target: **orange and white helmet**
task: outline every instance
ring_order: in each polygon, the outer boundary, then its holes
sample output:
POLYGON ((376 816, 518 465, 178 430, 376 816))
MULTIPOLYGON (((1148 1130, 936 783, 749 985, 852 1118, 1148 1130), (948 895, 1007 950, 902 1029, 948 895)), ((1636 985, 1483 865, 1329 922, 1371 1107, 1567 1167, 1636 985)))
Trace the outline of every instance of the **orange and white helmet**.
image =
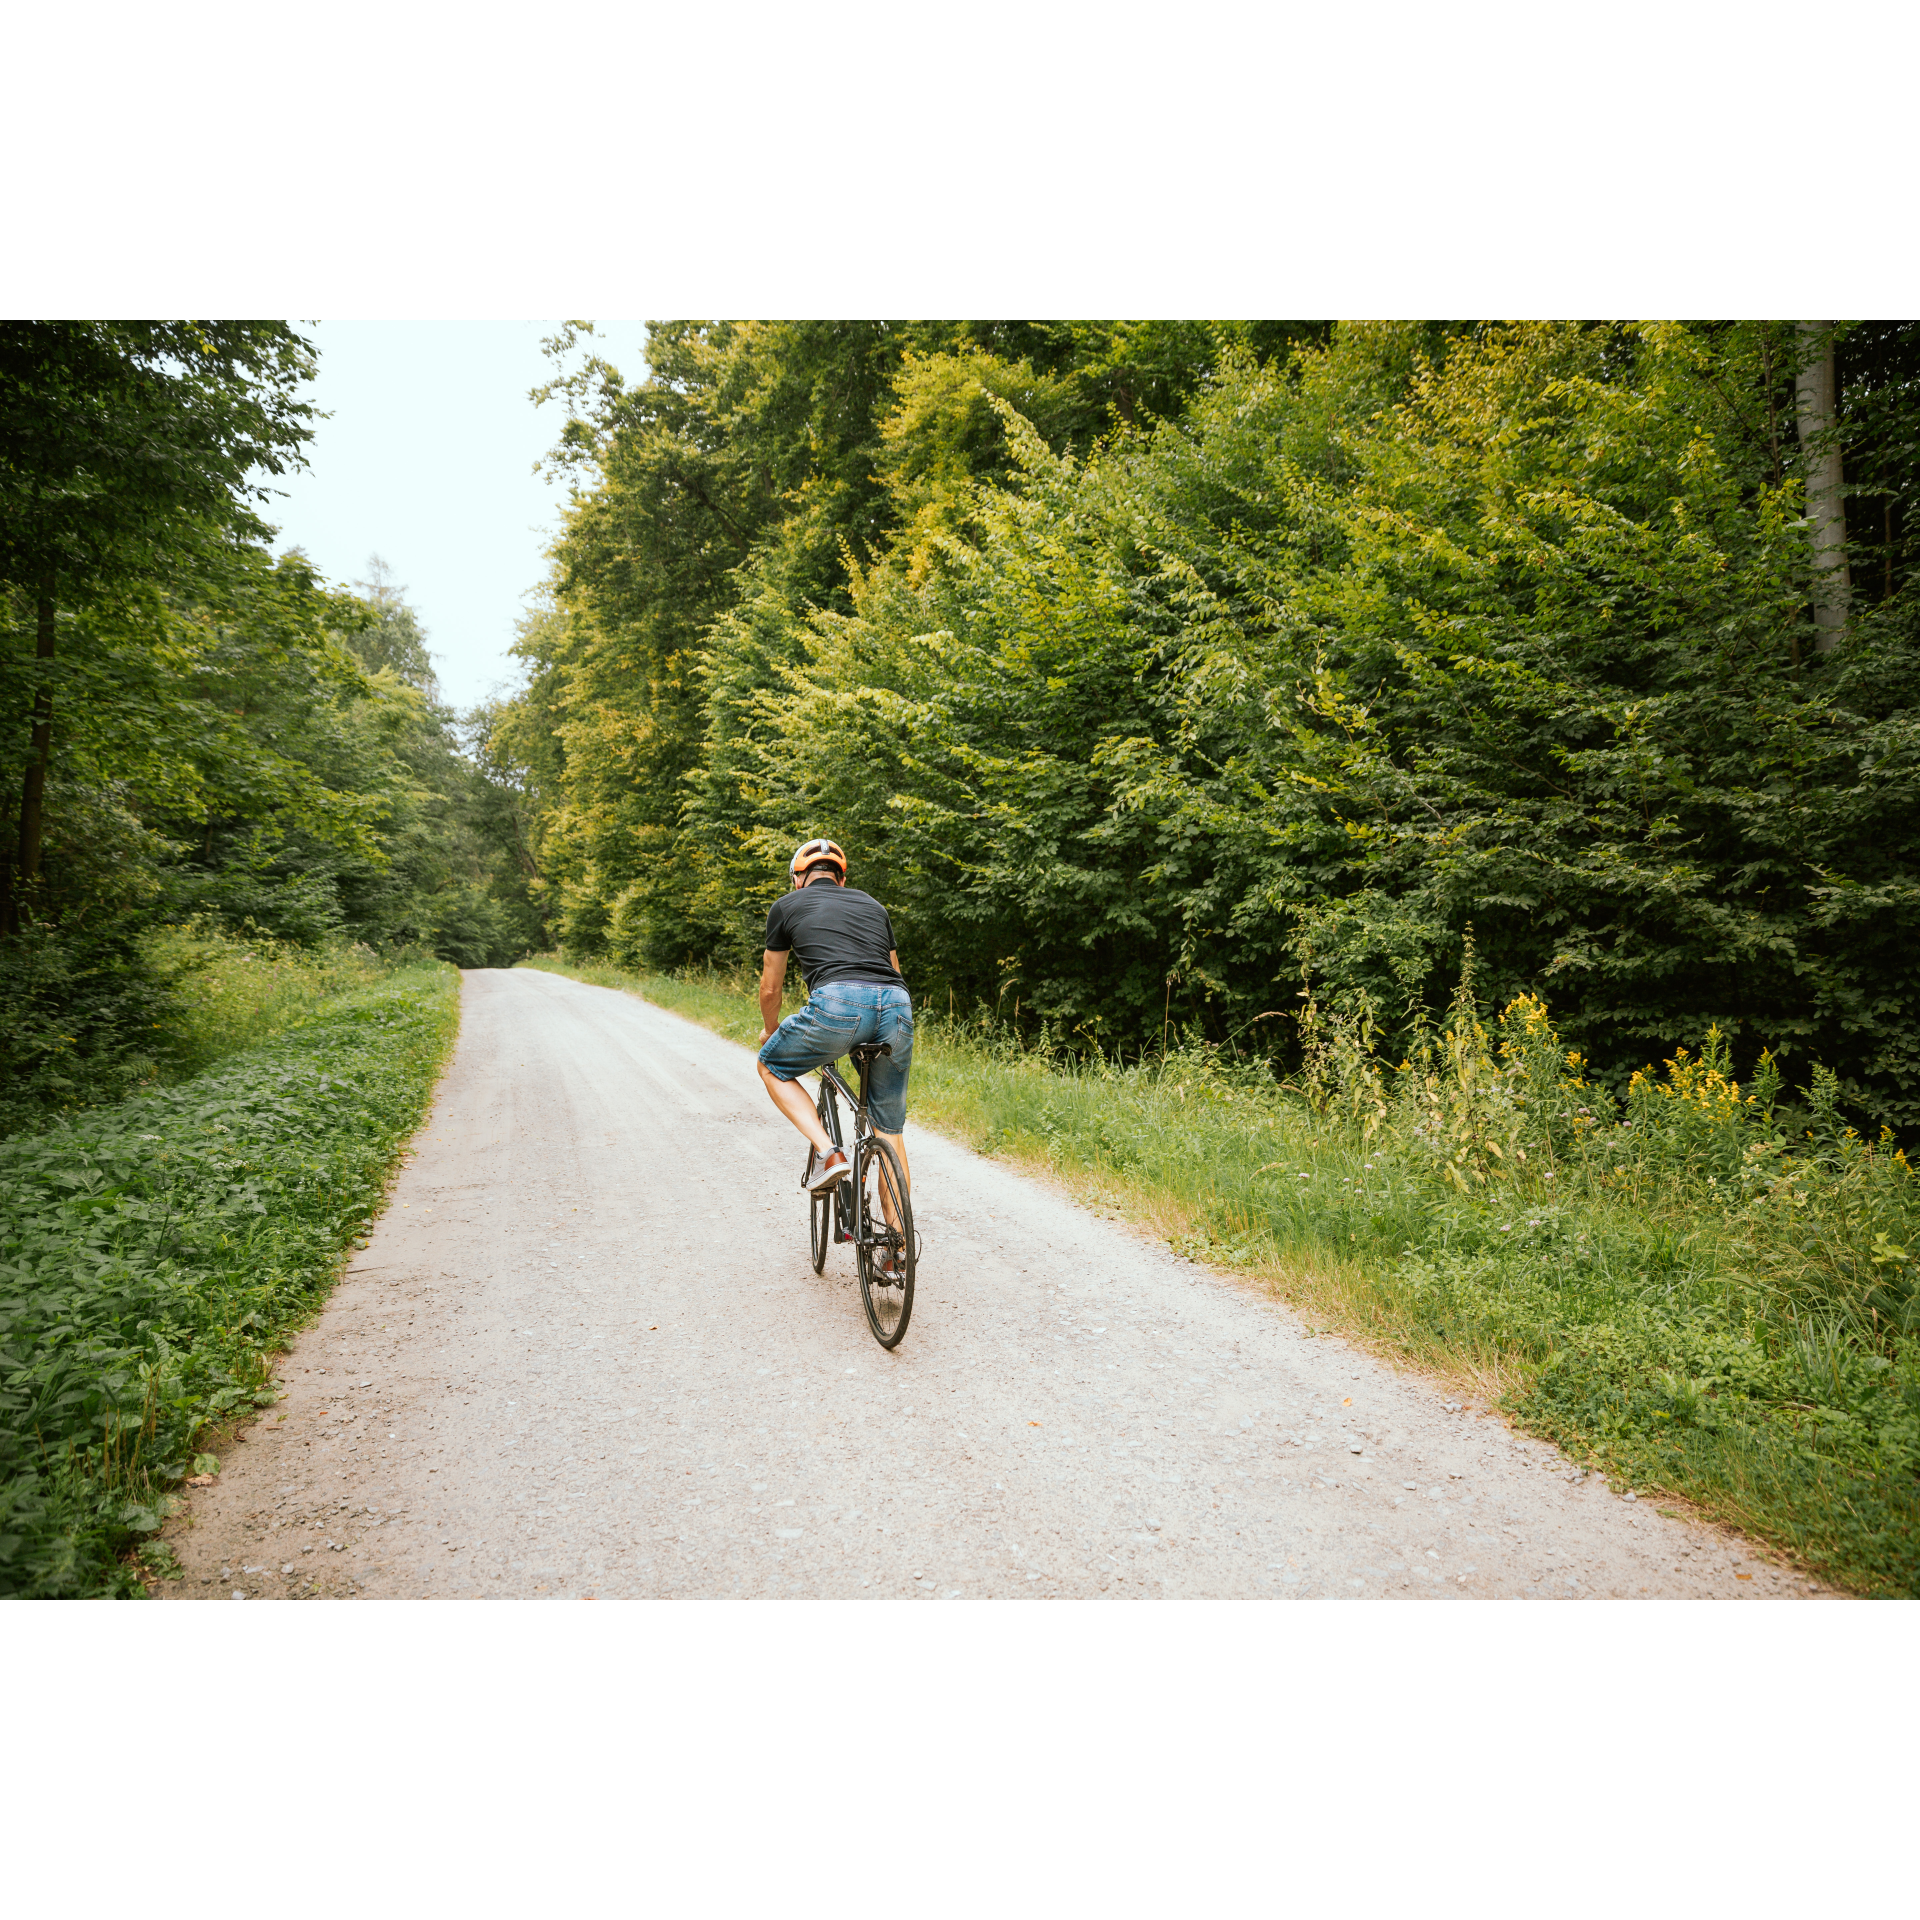
POLYGON ((826 863, 837 868, 842 882, 846 878, 848 867, 846 856, 837 844, 827 838, 815 838, 806 842, 796 850, 790 863, 790 877, 796 881, 800 880, 804 872, 816 865, 826 863))

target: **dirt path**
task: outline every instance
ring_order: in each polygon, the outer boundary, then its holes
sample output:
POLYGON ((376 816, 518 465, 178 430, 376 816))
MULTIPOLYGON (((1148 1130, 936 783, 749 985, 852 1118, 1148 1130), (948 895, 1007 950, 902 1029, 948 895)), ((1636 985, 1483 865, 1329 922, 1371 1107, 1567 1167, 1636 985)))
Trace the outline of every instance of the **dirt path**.
POLYGON ((1671 1519, 1574 1475, 1561 1456, 1302 1326, 1263 1295, 1082 1210, 1049 1188, 923 1132, 911 1141, 923 1253, 914 1323, 901 1350, 884 1354, 866 1332, 845 1248, 810 1272, 798 1140, 767 1104, 745 1050, 639 1000, 535 970, 466 974, 460 1048, 391 1206, 320 1320, 285 1357, 286 1398, 230 1456, 172 1542, 187 1571, 169 1596, 968 1597, 1776 1597, 1813 1591, 1731 1536, 1671 1519))

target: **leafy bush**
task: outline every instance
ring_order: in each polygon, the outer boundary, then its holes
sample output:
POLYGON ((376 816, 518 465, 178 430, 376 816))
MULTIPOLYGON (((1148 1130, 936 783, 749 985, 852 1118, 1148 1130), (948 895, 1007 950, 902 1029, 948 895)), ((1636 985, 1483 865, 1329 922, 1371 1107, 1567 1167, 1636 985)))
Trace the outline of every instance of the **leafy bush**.
MULTIPOLYGON (((181 1086, 145 1094, 37 1136, 0 1143, 0 1594, 52 1597, 139 1591, 117 1555, 158 1529, 204 1431, 274 1398, 270 1357, 289 1329, 326 1298, 343 1248, 377 1210, 393 1157, 422 1114, 458 1019, 453 975, 431 964, 410 968, 324 1004, 302 1024, 181 1086)), ((213 964, 244 973, 249 963, 226 957, 213 964)), ((248 1004, 274 1009, 272 992, 248 1004)))
POLYGON ((614 898, 608 911, 604 937, 607 955, 618 968, 637 969, 645 966, 650 944, 647 909, 647 889, 643 883, 635 881, 614 898))
POLYGON ((0 937, 0 1135, 43 1124, 57 1114, 120 1098, 153 1077, 165 1050, 165 1030, 185 1013, 184 1003, 142 954, 137 936, 126 922, 114 918, 104 924, 57 927, 32 923, 16 936, 0 937))
POLYGON ((430 945, 437 956, 463 969, 509 965, 528 945, 524 916, 476 885, 454 888, 426 903, 434 918, 430 945))

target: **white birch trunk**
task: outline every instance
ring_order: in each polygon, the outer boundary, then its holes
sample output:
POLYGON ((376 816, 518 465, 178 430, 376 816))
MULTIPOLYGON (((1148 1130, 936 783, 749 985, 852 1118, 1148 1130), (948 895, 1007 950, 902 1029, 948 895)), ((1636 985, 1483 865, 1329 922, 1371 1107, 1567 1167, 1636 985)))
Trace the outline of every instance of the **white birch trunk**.
POLYGON ((1796 421, 1804 466, 1807 513, 1812 532, 1813 564, 1812 596, 1816 652, 1832 652, 1837 646, 1848 616, 1850 589, 1845 540, 1842 458, 1838 441, 1835 367, 1831 321, 1801 321, 1797 323, 1800 369, 1796 385, 1796 421))

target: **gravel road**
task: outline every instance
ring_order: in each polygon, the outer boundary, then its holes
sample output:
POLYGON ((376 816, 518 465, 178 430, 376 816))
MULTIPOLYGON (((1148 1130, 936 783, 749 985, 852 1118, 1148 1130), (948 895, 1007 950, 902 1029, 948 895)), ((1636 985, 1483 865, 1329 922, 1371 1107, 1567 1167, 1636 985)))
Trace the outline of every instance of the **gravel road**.
POLYGON ((285 1398, 250 1431, 171 1539, 187 1573, 168 1597, 1600 1598, 1779 1598, 1817 1591, 1736 1536, 1675 1519, 1580 1476, 1558 1453, 1304 1325, 1255 1286, 1194 1265, 1048 1187, 920 1129, 910 1138, 922 1255, 913 1327, 892 1355, 867 1334, 846 1248, 810 1272, 800 1140, 769 1107, 746 1050, 633 997, 532 970, 468 972, 458 1052, 390 1206, 320 1318, 284 1357, 285 1398))

